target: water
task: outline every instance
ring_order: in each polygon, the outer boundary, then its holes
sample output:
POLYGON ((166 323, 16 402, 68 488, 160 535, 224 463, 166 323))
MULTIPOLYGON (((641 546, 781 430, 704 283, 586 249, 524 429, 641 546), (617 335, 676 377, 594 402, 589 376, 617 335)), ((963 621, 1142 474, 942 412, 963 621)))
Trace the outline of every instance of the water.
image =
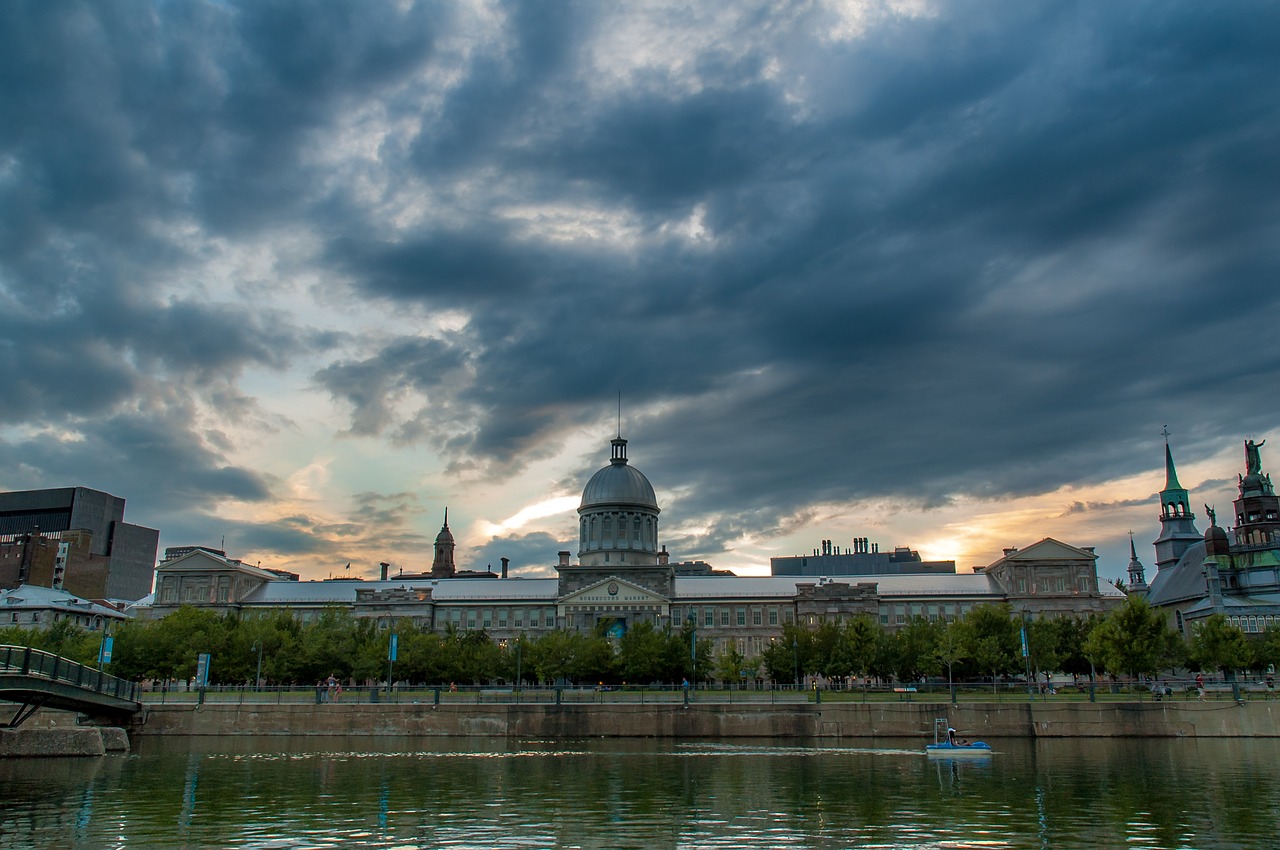
POLYGON ((134 754, 94 759, 0 761, 0 848, 550 848, 1112 848, 1272 848, 1280 846, 1280 740, 997 741, 994 757, 976 762, 927 759, 918 740, 840 746, 652 741, 517 742, 483 739, 240 739, 142 739, 134 754))

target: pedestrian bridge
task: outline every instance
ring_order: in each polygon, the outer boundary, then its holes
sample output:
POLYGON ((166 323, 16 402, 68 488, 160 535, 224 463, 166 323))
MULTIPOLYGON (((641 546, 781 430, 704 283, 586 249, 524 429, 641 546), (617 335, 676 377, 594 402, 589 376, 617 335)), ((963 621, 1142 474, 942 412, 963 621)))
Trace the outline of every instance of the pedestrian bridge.
POLYGON ((0 720, 0 728, 16 728, 40 708, 74 711, 92 716, 123 720, 141 709, 138 684, 106 674, 99 670, 44 651, 18 646, 0 645, 0 700, 18 704, 17 712, 6 722, 0 720))

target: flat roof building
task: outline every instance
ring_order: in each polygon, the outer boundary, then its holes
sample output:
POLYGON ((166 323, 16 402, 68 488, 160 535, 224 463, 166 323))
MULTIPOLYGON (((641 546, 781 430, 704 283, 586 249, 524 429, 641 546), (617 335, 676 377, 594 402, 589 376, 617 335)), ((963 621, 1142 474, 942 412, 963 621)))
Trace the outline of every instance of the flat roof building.
POLYGON ((87 598, 138 600, 151 592, 159 537, 158 530, 124 522, 125 499, 85 487, 0 492, 0 590, 26 583, 65 589, 87 598))

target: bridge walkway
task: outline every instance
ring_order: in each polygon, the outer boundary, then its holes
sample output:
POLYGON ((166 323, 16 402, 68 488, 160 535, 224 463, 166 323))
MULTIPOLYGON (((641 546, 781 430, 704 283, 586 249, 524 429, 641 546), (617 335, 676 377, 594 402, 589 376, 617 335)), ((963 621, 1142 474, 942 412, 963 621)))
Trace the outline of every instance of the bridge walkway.
POLYGON ((122 720, 141 710, 139 685, 45 651, 20 646, 0 645, 0 700, 17 703, 20 707, 7 723, 0 720, 0 728, 16 728, 41 708, 75 711, 93 716, 122 720))

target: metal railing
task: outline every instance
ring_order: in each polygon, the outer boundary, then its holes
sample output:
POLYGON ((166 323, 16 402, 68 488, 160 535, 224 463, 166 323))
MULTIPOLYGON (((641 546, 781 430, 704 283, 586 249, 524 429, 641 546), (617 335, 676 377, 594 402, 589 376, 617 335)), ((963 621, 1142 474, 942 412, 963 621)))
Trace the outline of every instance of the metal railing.
POLYGON ((1215 681, 1198 690, 1190 679, 1124 685, 1098 680, 1091 690, 1087 680, 1028 689, 1026 682, 955 682, 954 693, 947 683, 864 684, 799 688, 787 685, 724 688, 704 685, 687 691, 680 685, 577 687, 447 686, 397 684, 389 690, 384 682, 339 687, 288 685, 211 685, 203 690, 186 682, 145 683, 138 696, 146 704, 419 704, 442 705, 548 704, 617 704, 674 705, 688 702, 712 704, 776 704, 877 702, 980 703, 1003 702, 1142 702, 1238 699, 1275 699, 1275 691, 1263 680, 1241 683, 1236 696, 1230 683, 1215 681))
POLYGON ((139 687, 136 683, 107 674, 97 669, 83 665, 49 652, 22 646, 0 645, 0 671, 31 676, 51 681, 64 683, 95 693, 133 702, 139 702, 139 687))

